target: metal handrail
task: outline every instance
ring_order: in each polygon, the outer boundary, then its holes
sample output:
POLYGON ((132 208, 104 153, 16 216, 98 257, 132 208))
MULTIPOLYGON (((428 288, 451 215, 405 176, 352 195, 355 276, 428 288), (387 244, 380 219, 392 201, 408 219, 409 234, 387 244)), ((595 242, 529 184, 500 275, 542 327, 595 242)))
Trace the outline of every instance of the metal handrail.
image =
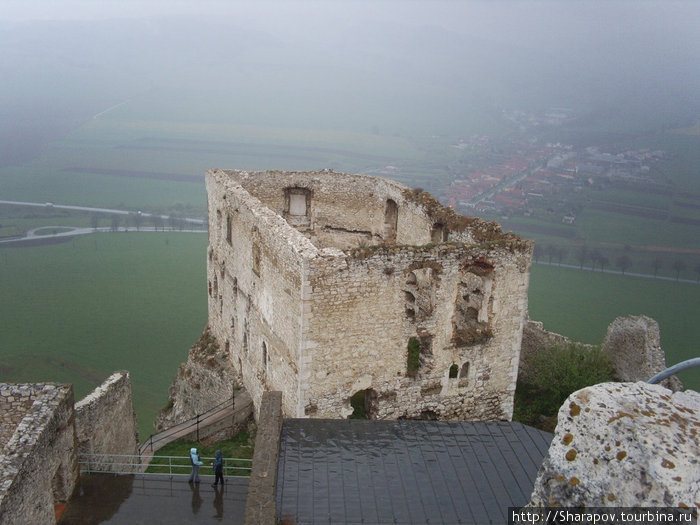
MULTIPOLYGON (((180 475, 185 476, 190 473, 191 465, 190 456, 154 456, 145 464, 140 455, 110 454, 78 454, 78 466, 83 473, 137 474, 161 475, 171 477, 180 475), (167 469, 167 472, 146 472, 147 468, 156 469, 167 469), (167 460, 167 463, 152 463, 159 460, 167 460), (182 469, 186 472, 176 472, 182 469)), ((242 477, 249 477, 252 469, 252 458, 223 458, 223 475, 242 477)), ((209 467, 208 463, 216 458, 210 457, 204 457, 199 459, 206 464, 201 467, 209 467)))
POLYGON ((681 371, 691 368, 700 366, 700 357, 696 357, 676 364, 655 375, 647 381, 649 384, 655 384, 681 371))
POLYGON ((147 440, 139 446, 139 454, 142 454, 146 447, 150 447, 152 452, 154 445, 176 433, 192 428, 199 432, 199 425, 202 420, 220 411, 224 410, 225 406, 230 404, 234 409, 233 415, 235 416, 235 398, 232 398, 217 405, 210 409, 187 420, 172 426, 165 430, 155 434, 151 434, 147 440))

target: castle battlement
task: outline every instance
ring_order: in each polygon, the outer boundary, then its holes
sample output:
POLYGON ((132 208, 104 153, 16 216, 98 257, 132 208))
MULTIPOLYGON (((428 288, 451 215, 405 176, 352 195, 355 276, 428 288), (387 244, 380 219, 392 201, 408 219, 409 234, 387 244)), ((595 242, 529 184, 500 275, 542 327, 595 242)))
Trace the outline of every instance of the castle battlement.
POLYGON ((426 193, 386 179, 330 172, 258 172, 210 170, 206 178, 209 213, 209 242, 207 262, 210 329, 230 357, 258 409, 264 390, 282 390, 284 416, 342 418, 352 414, 351 398, 361 392, 370 418, 511 419, 523 325, 525 320, 532 243, 502 230, 496 223, 464 217, 443 206, 426 193))

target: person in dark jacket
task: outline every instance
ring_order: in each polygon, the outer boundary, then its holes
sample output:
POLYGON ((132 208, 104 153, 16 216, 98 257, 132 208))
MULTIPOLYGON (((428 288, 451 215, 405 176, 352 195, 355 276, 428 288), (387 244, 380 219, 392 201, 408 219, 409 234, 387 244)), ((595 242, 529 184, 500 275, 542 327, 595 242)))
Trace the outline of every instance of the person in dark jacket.
POLYGON ((217 486, 220 479, 222 487, 224 485, 223 472, 223 463, 222 454, 221 450, 217 450, 215 454, 215 461, 212 463, 215 475, 215 483, 211 486, 217 486))

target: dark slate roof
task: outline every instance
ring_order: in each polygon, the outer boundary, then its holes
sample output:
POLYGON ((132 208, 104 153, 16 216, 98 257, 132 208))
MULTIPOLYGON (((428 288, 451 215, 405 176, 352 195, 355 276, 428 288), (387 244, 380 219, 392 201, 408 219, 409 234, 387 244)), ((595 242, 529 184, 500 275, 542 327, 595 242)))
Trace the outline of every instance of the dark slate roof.
POLYGON ((457 524, 507 523, 507 507, 525 505, 529 501, 538 469, 554 435, 517 423, 503 422, 463 422, 289 419, 283 422, 276 497, 278 516, 283 523, 404 524, 426 523, 457 524))

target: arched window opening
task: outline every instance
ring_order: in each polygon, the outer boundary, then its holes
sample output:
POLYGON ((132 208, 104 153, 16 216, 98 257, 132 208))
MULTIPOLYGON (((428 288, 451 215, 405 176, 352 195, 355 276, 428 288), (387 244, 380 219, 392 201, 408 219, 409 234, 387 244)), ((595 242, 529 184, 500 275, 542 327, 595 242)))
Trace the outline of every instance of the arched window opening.
POLYGON ((457 378, 459 370, 459 368, 457 364, 452 364, 449 370, 449 379, 453 379, 457 378))
POLYGON ((470 363, 466 361, 462 366, 459 375, 459 387, 464 387, 468 386, 469 379, 470 363))
POLYGON ((385 204, 384 227, 384 239, 386 243, 393 244, 396 242, 398 215, 398 206, 396 202, 391 199, 388 199, 385 204))

